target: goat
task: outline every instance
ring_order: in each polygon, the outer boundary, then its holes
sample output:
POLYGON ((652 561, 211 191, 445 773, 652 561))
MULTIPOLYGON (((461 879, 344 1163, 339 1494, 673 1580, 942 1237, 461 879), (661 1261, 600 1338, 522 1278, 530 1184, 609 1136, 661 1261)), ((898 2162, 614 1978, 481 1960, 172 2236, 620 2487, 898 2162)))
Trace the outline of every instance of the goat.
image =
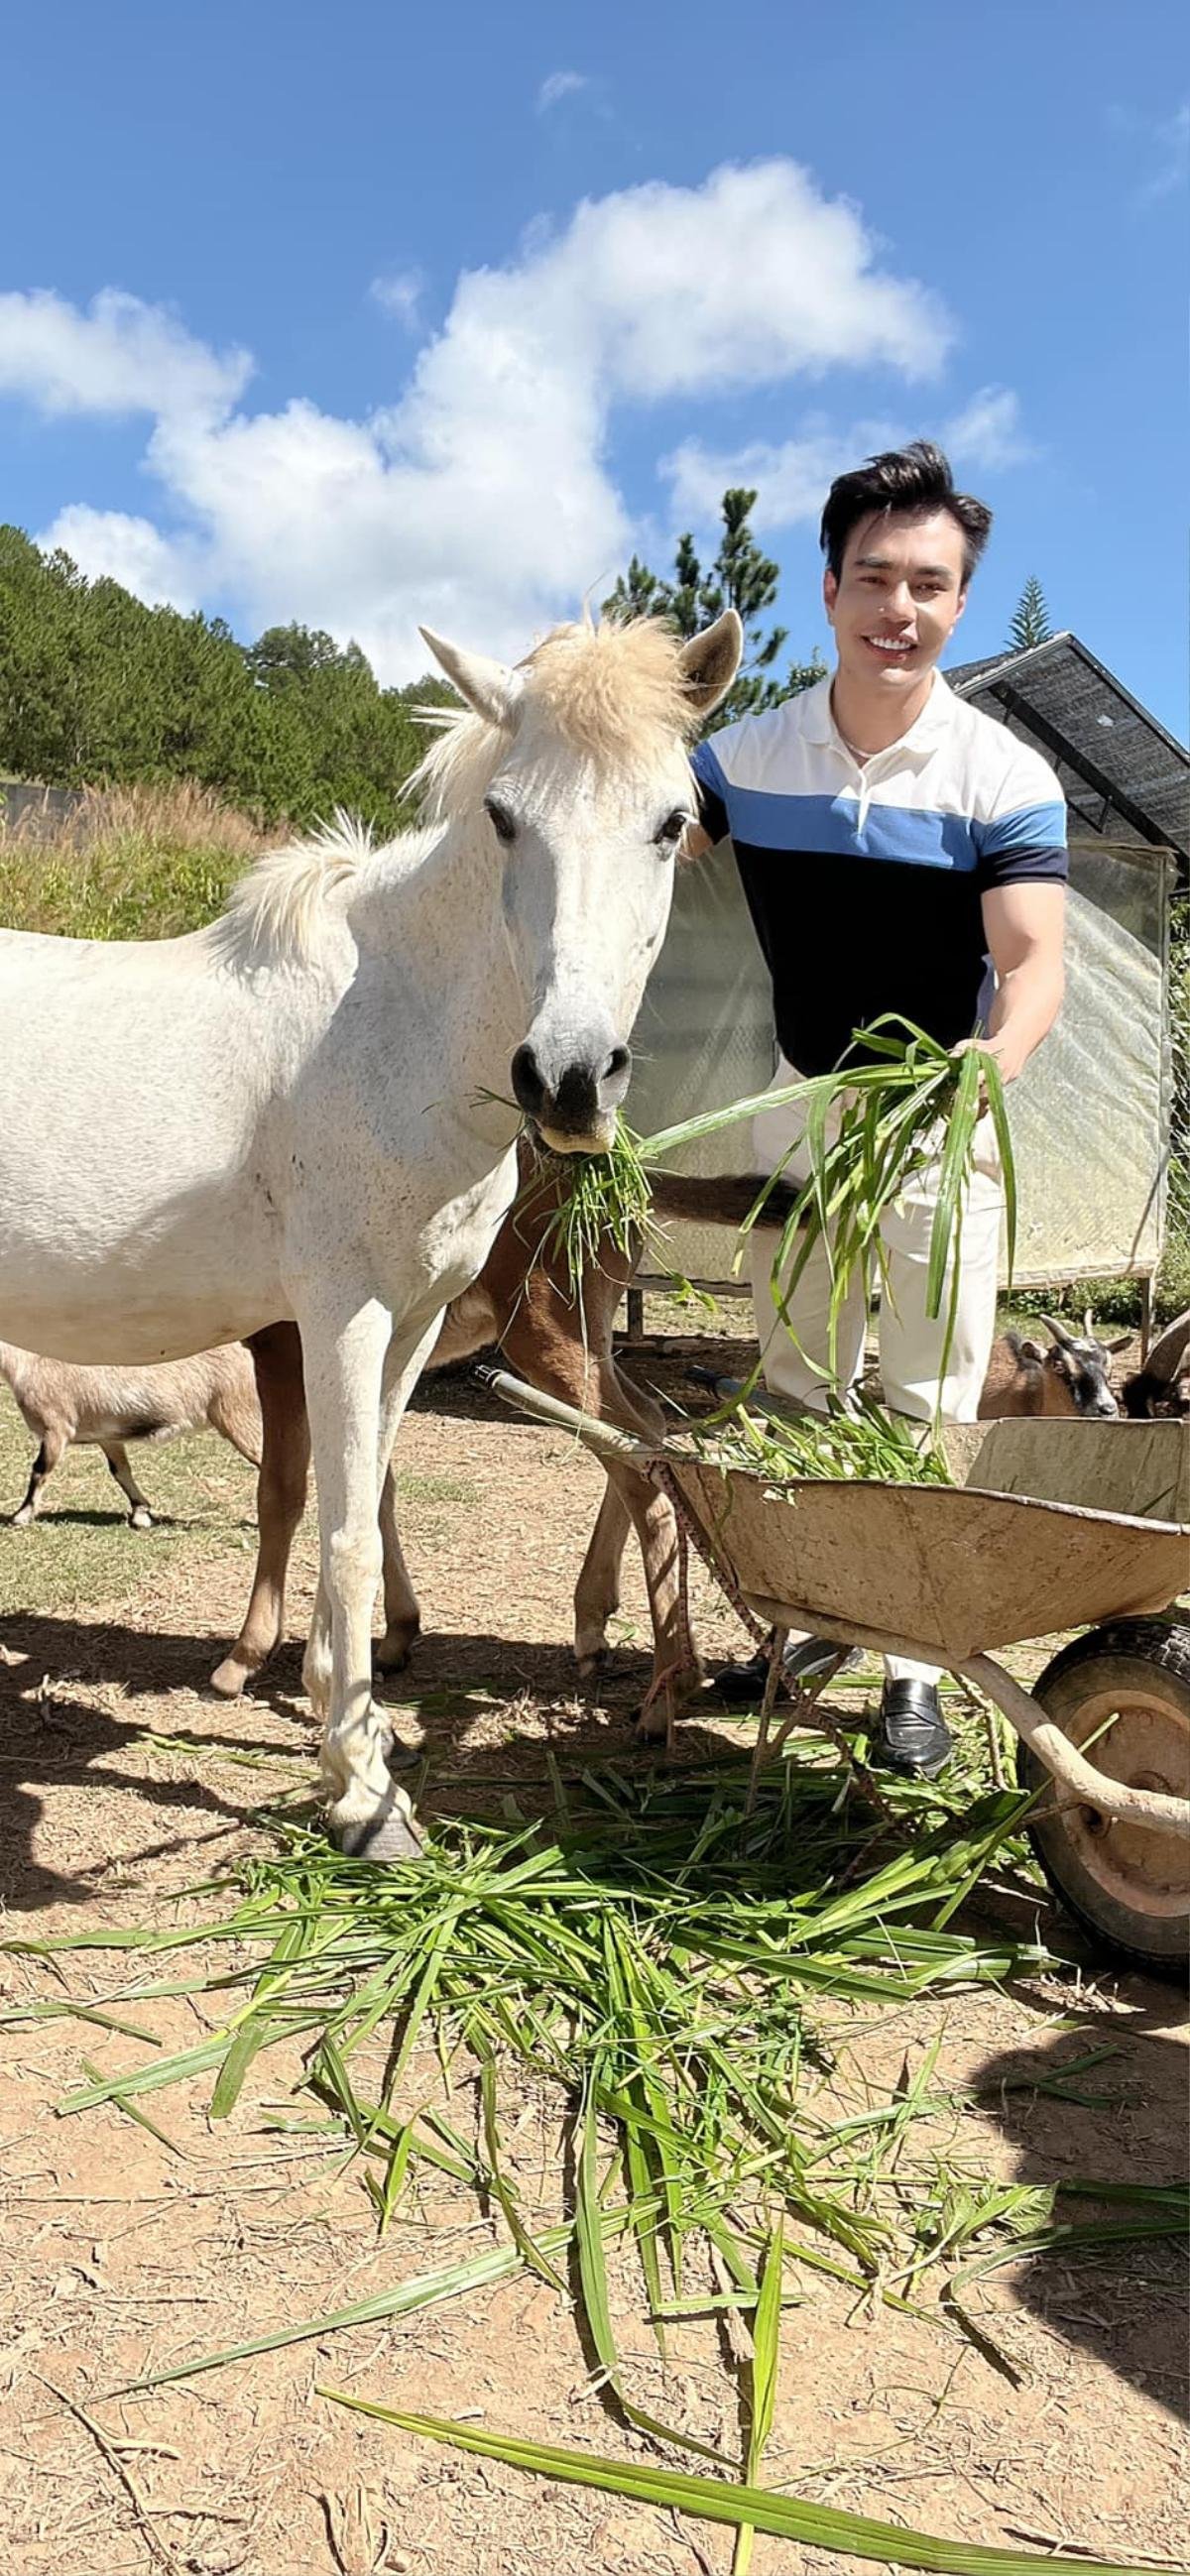
POLYGON ((1151 1348, 1143 1366, 1127 1378, 1120 1392, 1124 1413, 1132 1418, 1185 1418, 1190 1416, 1190 1307, 1170 1324, 1151 1348))
POLYGON ((1076 1337, 1049 1315, 1042 1318, 1053 1339, 1047 1350, 1036 1341, 1008 1331, 995 1341, 977 1410, 977 1420, 990 1420, 1018 1416, 1061 1416, 1091 1419, 1115 1418, 1120 1410, 1110 1384, 1110 1359, 1125 1344, 1122 1340, 1106 1346, 1093 1338, 1090 1311, 1084 1316, 1084 1336, 1076 1337))
POLYGON ((130 1505, 130 1525, 139 1531, 152 1527, 151 1509, 133 1474, 124 1443, 137 1440, 162 1441, 192 1430, 216 1430, 257 1468, 262 1457, 262 1425, 251 1354, 242 1343, 231 1343, 180 1361, 134 1366, 65 1364, 0 1341, 0 1378, 6 1380, 29 1431, 39 1444, 24 1501, 12 1517, 15 1526, 27 1526, 40 1514, 45 1484, 69 1445, 98 1445, 130 1505))

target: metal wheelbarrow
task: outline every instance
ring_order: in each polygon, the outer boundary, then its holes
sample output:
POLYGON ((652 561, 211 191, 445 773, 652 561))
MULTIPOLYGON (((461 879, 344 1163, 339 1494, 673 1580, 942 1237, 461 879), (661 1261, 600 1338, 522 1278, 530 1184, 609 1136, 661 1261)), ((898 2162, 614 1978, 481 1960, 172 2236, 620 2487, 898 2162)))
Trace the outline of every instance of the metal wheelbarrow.
POLYGON ((498 1371, 482 1371, 486 1383, 519 1408, 576 1433, 596 1454, 626 1456, 666 1489, 705 1562, 756 1623, 777 1635, 757 1754, 762 1755, 776 1693, 780 1642, 790 1630, 941 1666, 989 1697, 1017 1732, 1020 1784, 1039 1794, 1026 1825, 1051 1886, 1103 1951, 1154 1972, 1184 1972, 1190 1947, 1190 1600, 1179 1618, 1175 1605, 1190 1589, 1190 1423, 1001 1423, 945 1433, 953 1471, 968 1479, 955 1487, 805 1479, 778 1486, 751 1471, 724 1469, 675 1445, 653 1450, 498 1371), (1072 1629, 1085 1631, 1053 1656, 1029 1692, 1002 1667, 997 1650, 1072 1629))

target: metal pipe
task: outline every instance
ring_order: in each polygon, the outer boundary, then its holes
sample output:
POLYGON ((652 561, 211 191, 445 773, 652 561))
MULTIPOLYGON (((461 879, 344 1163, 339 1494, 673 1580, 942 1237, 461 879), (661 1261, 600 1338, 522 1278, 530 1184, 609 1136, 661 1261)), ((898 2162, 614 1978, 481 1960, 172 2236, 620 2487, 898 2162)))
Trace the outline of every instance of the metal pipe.
POLYGON ((471 1373, 475 1380, 510 1404, 550 1424, 572 1432, 596 1453, 611 1457, 643 1460, 652 1454, 643 1445, 615 1427, 530 1386, 508 1372, 477 1363, 471 1373))
POLYGON ((1155 1791, 1141 1790, 1110 1777, 1090 1764, 1059 1727, 1046 1717, 1033 1697, 990 1656, 977 1655, 953 1668, 993 1699, 1050 1773, 1082 1803, 1107 1816, 1190 1839, 1190 1801, 1155 1791))

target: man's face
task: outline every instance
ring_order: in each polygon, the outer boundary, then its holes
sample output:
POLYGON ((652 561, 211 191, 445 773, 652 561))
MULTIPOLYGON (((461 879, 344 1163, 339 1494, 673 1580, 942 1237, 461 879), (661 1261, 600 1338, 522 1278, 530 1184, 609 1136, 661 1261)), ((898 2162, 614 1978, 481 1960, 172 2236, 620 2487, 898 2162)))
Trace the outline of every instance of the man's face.
POLYGON ((965 605, 962 530, 946 510, 923 517, 878 512, 859 522, 849 536, 838 581, 828 569, 824 578, 824 603, 836 637, 840 669, 849 680, 905 696, 933 669, 965 605))

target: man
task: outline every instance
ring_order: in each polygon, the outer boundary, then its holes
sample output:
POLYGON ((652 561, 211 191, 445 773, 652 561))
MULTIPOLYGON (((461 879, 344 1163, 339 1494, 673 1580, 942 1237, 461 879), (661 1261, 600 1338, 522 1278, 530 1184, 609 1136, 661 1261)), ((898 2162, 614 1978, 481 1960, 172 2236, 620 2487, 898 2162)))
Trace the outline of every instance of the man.
MULTIPOLYGON (((756 932, 771 974, 779 1058, 773 1088, 862 1059, 852 1032, 884 1013, 899 1013, 951 1049, 973 1043, 994 1058, 1006 1083, 1016 1078, 1055 1020, 1063 990, 1065 811, 1059 783, 1037 752, 950 692, 936 667, 961 614, 992 520, 985 505, 955 490, 946 457, 924 440, 877 457, 833 483, 823 512, 824 600, 838 650, 834 675, 776 708, 723 729, 696 749, 701 828, 690 836, 695 855, 730 833, 756 932)), ((981 1119, 960 1238, 960 1283, 945 1382, 940 1384, 946 1322, 926 1315, 926 1272, 938 1170, 916 1176, 883 1226, 888 1282, 881 1304, 880 1357, 886 1403, 911 1419, 974 1419, 994 1333, 1002 1183, 990 1118, 981 1119)), ((824 1252, 809 1262, 789 1302, 790 1332, 776 1318, 766 1254, 758 1250, 751 1270, 767 1387, 801 1407, 825 1409, 829 1275, 824 1252)), ((889 1656, 873 1757, 906 1774, 935 1776, 951 1749, 932 1668, 889 1656)), ((753 1129, 759 1165, 770 1171, 803 1132, 797 1104, 762 1112, 753 1129)), ((861 1371, 866 1318, 861 1297, 845 1313, 836 1346, 841 1387, 853 1386, 861 1371)), ((763 1655, 719 1677, 725 1697, 759 1697, 766 1675, 763 1655)), ((786 1650, 791 1678, 819 1672, 833 1649, 811 1638, 786 1650)), ((786 1172, 804 1178, 807 1164, 794 1153, 786 1172)))

